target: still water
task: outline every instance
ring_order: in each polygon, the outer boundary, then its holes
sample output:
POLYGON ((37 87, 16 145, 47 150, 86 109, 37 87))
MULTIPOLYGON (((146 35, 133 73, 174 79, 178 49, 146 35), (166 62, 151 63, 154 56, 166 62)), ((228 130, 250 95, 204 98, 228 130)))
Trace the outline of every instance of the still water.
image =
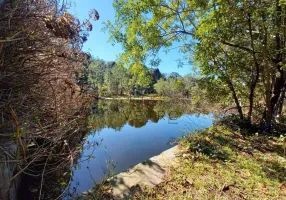
POLYGON ((112 171, 116 174, 126 170, 131 167, 172 147, 175 143, 176 139, 187 133, 212 126, 214 116, 204 111, 195 109, 184 103, 171 103, 156 101, 134 101, 130 102, 115 100, 106 100, 100 101, 94 105, 92 114, 88 117, 88 126, 90 130, 89 134, 85 137, 85 142, 83 146, 81 155, 74 167, 72 180, 70 188, 70 192, 74 194, 83 192, 93 187, 95 183, 100 183, 100 181, 107 177, 108 172, 112 171))

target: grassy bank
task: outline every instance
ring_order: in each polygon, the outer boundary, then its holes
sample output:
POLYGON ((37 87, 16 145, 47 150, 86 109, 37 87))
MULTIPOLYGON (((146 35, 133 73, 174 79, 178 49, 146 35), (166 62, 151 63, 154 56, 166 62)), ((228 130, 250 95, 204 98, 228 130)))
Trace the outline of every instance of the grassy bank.
POLYGON ((286 199, 286 162, 285 147, 283 143, 284 138, 278 138, 270 136, 258 136, 257 134, 253 136, 243 136, 239 130, 235 131, 223 125, 216 125, 206 130, 195 134, 189 135, 181 140, 180 145, 181 151, 178 156, 179 165, 172 169, 170 175, 166 180, 156 187, 152 189, 138 186, 134 191, 131 199, 286 199))
MULTIPOLYGON (((132 195, 129 199, 191 199, 259 199, 286 199, 286 154, 285 133, 281 133, 280 137, 259 135, 252 130, 248 129, 239 129, 221 123, 205 130, 190 134, 180 140, 179 147, 180 151, 177 156, 177 165, 171 169, 164 181, 152 189, 145 186, 137 186, 132 189, 132 195), (250 132, 254 133, 249 135, 250 132)), ((94 188, 91 199, 113 199, 112 195, 112 189, 107 181, 94 188)))

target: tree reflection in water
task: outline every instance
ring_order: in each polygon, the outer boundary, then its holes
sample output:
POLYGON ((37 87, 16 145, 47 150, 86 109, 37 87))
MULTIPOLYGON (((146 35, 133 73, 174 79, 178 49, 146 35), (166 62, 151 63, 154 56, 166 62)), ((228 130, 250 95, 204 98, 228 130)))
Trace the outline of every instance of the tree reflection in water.
POLYGON ((182 135, 178 129, 183 127, 183 123, 176 126, 166 126, 166 124, 172 124, 177 122, 177 118, 186 118, 190 117, 191 121, 187 124, 194 127, 190 127, 188 131, 198 128, 204 128, 201 123, 207 121, 207 126, 211 126, 212 120, 207 120, 203 117, 198 117, 202 114, 208 115, 210 112, 207 106, 201 108, 196 105, 192 105, 189 101, 185 102, 142 101, 114 100, 101 100, 93 104, 90 115, 87 118, 85 126, 90 130, 82 140, 74 138, 74 142, 78 141, 78 149, 79 153, 74 160, 73 173, 68 173, 70 166, 66 166, 66 168, 62 168, 52 174, 50 178, 45 179, 45 183, 50 189, 44 187, 43 195, 51 198, 56 197, 66 189, 68 189, 62 199, 71 199, 79 193, 94 186, 93 182, 97 182, 106 176, 101 170, 110 168, 103 166, 106 164, 105 145, 107 145, 108 151, 116 161, 116 173, 128 169, 131 164, 136 164, 161 152, 170 147, 169 144, 178 137, 182 135), (125 134, 113 134, 121 131, 125 134), (103 138, 105 143, 101 144, 103 138), (68 183, 71 177, 71 184, 68 183), (52 184, 57 180, 57 184, 52 184), (52 187, 53 193, 50 192, 52 187), (121 163, 117 163, 118 159, 121 163))
MULTIPOLYGON (((103 100, 105 101, 100 101, 94 104, 94 108, 92 114, 88 118, 88 123, 90 128, 94 130, 99 131, 105 128, 111 128, 120 131, 127 122, 131 127, 139 128, 145 126, 149 120, 155 123, 157 123, 160 119, 165 118, 169 120, 175 120, 180 117, 184 114, 190 114, 199 113, 196 111, 198 110, 194 111, 194 106, 184 103, 180 102, 172 103, 174 102, 154 101, 134 101, 112 100, 103 100)), ((202 109, 198 112, 202 113, 202 109)), ((207 113, 206 111, 203 113, 207 113)))

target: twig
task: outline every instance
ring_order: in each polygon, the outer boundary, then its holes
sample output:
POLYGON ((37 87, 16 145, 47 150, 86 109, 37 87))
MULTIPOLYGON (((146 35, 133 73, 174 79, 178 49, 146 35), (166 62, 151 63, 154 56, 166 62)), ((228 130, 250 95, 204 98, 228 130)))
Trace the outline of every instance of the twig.
POLYGON ((1 43, 0 46, 0 54, 1 54, 3 46, 4 46, 4 43, 1 43))
POLYGON ((55 111, 56 113, 56 123, 58 120, 58 115, 57 100, 57 95, 56 97, 55 91, 51 83, 51 81, 48 82, 52 90, 52 92, 54 96, 55 111))
POLYGON ((72 171, 73 165, 73 155, 67 143, 65 144, 68 146, 70 153, 70 162, 71 160, 70 167, 70 171, 71 169, 70 175, 70 179, 68 185, 64 191, 63 191, 61 195, 60 195, 54 200, 57 200, 61 198, 66 191, 68 187, 70 184, 72 177, 73 169, 72 171))
POLYGON ((40 191, 38 200, 39 199, 40 200, 41 199, 42 189, 43 184, 44 180, 44 175, 46 167, 48 161, 50 156, 51 156, 53 150, 51 150, 49 155, 47 159, 46 160, 43 171, 41 177, 42 177, 41 182, 40 191))
POLYGON ((19 124, 17 117, 13 109, 9 104, 8 107, 8 108, 13 119, 16 126, 16 130, 18 142, 22 150, 22 154, 23 160, 26 164, 27 161, 26 160, 26 153, 25 148, 23 144, 21 139, 21 135, 20 131, 19 124))
POLYGON ((21 162, 21 160, 0 160, 0 163, 16 163, 21 162))
POLYGON ((4 148, 0 146, 0 147, 4 152, 5 153, 10 157, 13 159, 15 158, 7 152, 4 148))
POLYGON ((37 155, 33 160, 22 169, 8 181, 12 182, 11 181, 13 180, 19 175, 26 169, 31 165, 29 164, 32 164, 38 157, 37 155))

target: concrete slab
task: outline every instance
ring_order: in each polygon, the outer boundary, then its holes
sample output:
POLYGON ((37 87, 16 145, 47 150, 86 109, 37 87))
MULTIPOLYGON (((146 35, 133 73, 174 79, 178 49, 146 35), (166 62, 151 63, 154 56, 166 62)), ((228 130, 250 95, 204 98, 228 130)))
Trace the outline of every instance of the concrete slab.
MULTIPOLYGON (((128 197, 131 193, 131 189, 139 185, 145 185, 150 187, 154 187, 163 181, 168 174, 171 166, 175 166, 180 163, 176 163, 176 152, 178 152, 178 146, 174 146, 158 155, 151 158, 139 164, 128 170, 117 175, 110 179, 111 186, 113 190, 114 199, 124 199, 128 197)), ((81 195, 80 194, 79 199, 86 199, 83 197, 88 197, 92 190, 88 190, 81 195)))
POLYGON ((170 167, 171 166, 176 164, 175 159, 175 154, 179 147, 175 146, 175 147, 163 152, 159 155, 151 158, 139 164, 125 172, 119 174, 111 179, 111 185, 113 189, 113 194, 116 199, 122 199, 126 197, 130 194, 130 189, 135 186, 139 184, 140 185, 145 185, 151 187, 155 186, 162 182, 164 177, 168 174, 170 167))

